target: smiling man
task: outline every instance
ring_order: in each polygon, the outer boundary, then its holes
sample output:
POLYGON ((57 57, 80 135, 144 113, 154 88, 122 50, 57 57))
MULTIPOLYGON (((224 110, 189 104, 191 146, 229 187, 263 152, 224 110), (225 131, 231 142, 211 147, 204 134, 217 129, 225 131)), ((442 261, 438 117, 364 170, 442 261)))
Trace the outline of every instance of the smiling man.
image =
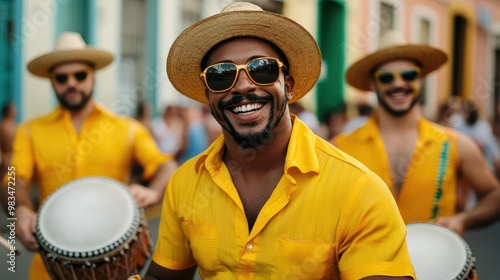
POLYGON ((203 279, 415 279, 405 240, 406 229, 387 186, 372 172, 316 135, 294 115, 290 114, 288 104, 299 100, 315 85, 321 70, 321 54, 313 37, 299 24, 281 15, 264 11, 253 4, 238 2, 227 6, 218 14, 200 21, 183 31, 172 45, 167 60, 167 75, 176 89, 188 97, 209 105, 213 115, 223 129, 223 133, 206 151, 183 164, 176 172, 169 183, 164 201, 156 246, 146 279, 192 279, 197 267, 203 279))
POLYGON ((408 44, 400 33, 390 31, 381 38, 379 50, 355 62, 346 72, 347 82, 354 87, 366 91, 375 91, 380 105, 373 116, 365 125, 350 133, 337 136, 332 141, 336 146, 359 160, 382 178, 392 191, 405 222, 437 222, 463 235, 466 230, 488 225, 496 221, 500 216, 500 186, 494 175, 490 172, 479 149, 469 137, 433 123, 423 118, 419 101, 422 84, 426 75, 437 69, 447 61, 447 55, 438 49, 422 45, 408 44), (457 180, 459 175, 463 175, 473 186, 479 201, 475 207, 464 212, 456 213, 457 193, 457 180))

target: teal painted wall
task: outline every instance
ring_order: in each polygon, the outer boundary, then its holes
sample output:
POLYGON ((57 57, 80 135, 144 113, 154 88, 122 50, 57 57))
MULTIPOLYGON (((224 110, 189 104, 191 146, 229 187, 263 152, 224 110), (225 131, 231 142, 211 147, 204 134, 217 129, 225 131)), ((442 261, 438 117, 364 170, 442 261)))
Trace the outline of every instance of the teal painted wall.
POLYGON ((317 115, 320 121, 324 122, 326 118, 327 113, 340 109, 344 103, 344 77, 345 55, 344 49, 345 43, 345 5, 344 1, 324 1, 320 0, 318 3, 318 41, 322 54, 325 70, 323 68, 325 76, 318 82, 316 95, 317 111, 317 115))
POLYGON ((86 1, 88 0, 72 0, 70 1, 64 1, 60 3, 58 1, 56 17, 56 36, 65 31, 71 31, 80 33, 87 44, 92 44, 94 40, 94 33, 92 29, 94 25, 93 21, 95 13, 94 8, 94 0, 86 1))
POLYGON ((21 27, 22 9, 22 1, 8 0, 0 0, 0 107, 9 102, 13 102, 17 108, 17 113, 18 121, 22 114, 21 93, 21 74, 22 46, 23 40, 21 27))

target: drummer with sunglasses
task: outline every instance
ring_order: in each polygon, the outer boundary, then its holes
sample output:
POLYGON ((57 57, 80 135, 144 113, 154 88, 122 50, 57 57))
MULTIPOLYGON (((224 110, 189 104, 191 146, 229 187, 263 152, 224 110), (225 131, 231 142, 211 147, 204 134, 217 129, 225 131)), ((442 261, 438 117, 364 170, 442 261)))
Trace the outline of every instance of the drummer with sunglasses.
POLYGON ((446 62, 448 57, 443 51, 429 46, 408 44, 400 33, 391 31, 381 37, 379 49, 354 63, 346 72, 346 80, 352 86, 363 91, 375 91, 379 104, 376 112, 366 124, 351 133, 337 136, 331 141, 339 148, 356 158, 381 177, 390 188, 405 222, 435 222, 445 226, 463 236, 466 230, 482 227, 492 224, 500 218, 500 184, 488 168, 479 149, 473 141, 467 136, 429 121, 422 116, 420 103, 421 89, 425 76, 437 69, 446 62), (473 185, 478 201, 475 207, 459 213, 456 212, 459 176, 463 176, 473 185))
POLYGON ((167 58, 167 74, 174 87, 185 96, 209 105, 212 114, 224 130, 222 135, 204 152, 181 165, 169 182, 163 204, 157 243, 146 279, 192 279, 197 267, 204 279, 415 279, 405 240, 406 229, 387 186, 371 171, 315 134, 294 115, 290 114, 288 104, 298 101, 314 86, 321 72, 321 53, 313 37, 299 24, 281 15, 265 11, 251 3, 237 2, 225 7, 221 13, 202 20, 183 31, 173 43, 167 58))
MULTIPOLYGON (((110 178, 128 185, 132 167, 136 162, 144 168, 143 178, 149 181, 149 185, 130 184, 130 190, 140 206, 144 208, 159 204, 170 176, 178 166, 171 156, 162 153, 149 133, 139 122, 127 117, 117 115, 105 108, 93 99, 96 71, 110 64, 114 57, 106 51, 87 46, 79 33, 63 32, 57 39, 54 51, 42 55, 32 60, 28 65, 28 69, 32 74, 50 80, 60 105, 49 114, 21 124, 17 130, 14 143, 12 164, 15 168, 16 180, 16 235, 25 248, 30 251, 36 251, 37 245, 34 236, 37 213, 31 198, 31 188, 36 185, 39 195, 39 204, 60 187, 73 180, 89 176, 101 176, 110 178)), ((30 269, 30 279, 50 279, 39 254, 36 253, 30 269)), ((6 199, 7 184, 1 189, 6 199)), ((10 204, 2 201, 5 209, 10 204)), ((96 226, 90 223, 89 227, 96 226)))

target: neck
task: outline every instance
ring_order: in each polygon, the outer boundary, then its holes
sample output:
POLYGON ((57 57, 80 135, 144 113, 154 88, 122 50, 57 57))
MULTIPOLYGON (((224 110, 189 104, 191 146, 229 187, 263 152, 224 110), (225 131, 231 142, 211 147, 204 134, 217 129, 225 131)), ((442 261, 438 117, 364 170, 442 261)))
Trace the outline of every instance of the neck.
POLYGON ((224 130, 225 143, 226 147, 224 158, 224 162, 228 165, 235 165, 231 163, 237 164, 237 168, 241 168, 241 172, 266 171, 277 166, 284 166, 285 159, 292 128, 292 123, 290 117, 283 117, 279 125, 273 131, 273 135, 270 142, 254 148, 243 149, 236 143, 228 132, 224 130))
POLYGON ((69 111, 71 118, 73 124, 77 132, 79 132, 82 126, 85 121, 90 115, 92 112, 94 107, 94 103, 93 100, 89 100, 89 101, 81 110, 75 111, 69 111))
POLYGON ((421 117, 421 109, 419 104, 415 104, 415 106, 406 114, 402 116, 395 116, 389 113, 382 108, 378 106, 377 113, 377 118, 378 124, 381 130, 393 130, 398 131, 412 129, 417 129, 419 120, 421 117))

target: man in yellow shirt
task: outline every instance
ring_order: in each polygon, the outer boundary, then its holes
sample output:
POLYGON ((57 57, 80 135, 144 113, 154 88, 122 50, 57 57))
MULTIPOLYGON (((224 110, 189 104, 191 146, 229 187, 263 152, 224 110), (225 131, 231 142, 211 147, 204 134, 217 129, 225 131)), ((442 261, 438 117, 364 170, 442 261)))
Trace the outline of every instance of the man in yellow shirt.
MULTIPOLYGON (((96 103, 92 97, 95 79, 94 72, 110 64, 114 57, 106 51, 86 46, 79 33, 67 32, 58 37, 54 51, 35 58, 28 65, 28 69, 32 74, 50 79, 60 105, 52 113, 27 122, 19 126, 14 140, 12 165, 15 169, 16 195, 16 235, 26 249, 32 251, 36 251, 36 242, 34 236, 37 214, 29 192, 33 182, 39 188, 40 203, 59 187, 75 179, 88 176, 105 176, 127 184, 133 163, 137 162, 144 167, 144 177, 151 180, 148 187, 136 184, 131 185, 130 189, 140 206, 147 207, 160 203, 170 176, 177 167, 171 156, 161 153, 153 139, 143 126, 133 119, 114 114, 96 103)), ((39 254, 36 254, 31 266, 30 279, 49 279, 39 254)), ((8 188, 1 188, 4 196, 8 188)))
POLYGON ((197 266, 203 279, 415 279, 405 240, 406 229, 388 188, 374 173, 315 134, 294 115, 289 114, 288 103, 296 102, 314 86, 321 71, 321 53, 313 37, 299 24, 281 15, 264 11, 251 3, 237 2, 227 6, 218 14, 200 21, 185 30, 173 43, 167 59, 167 75, 178 91, 190 98, 209 105, 212 113, 223 129, 223 134, 203 153, 189 160, 178 169, 169 182, 163 204, 157 244, 146 279, 192 279, 197 266))
POLYGON ((390 188, 406 223, 434 221, 451 229, 462 235, 466 230, 491 224, 500 217, 500 186, 494 175, 490 172, 477 146, 469 137, 431 122, 423 118, 418 100, 423 79, 427 74, 437 69, 447 61, 447 55, 442 51, 428 46, 408 44, 401 34, 396 32, 389 32, 381 38, 379 50, 355 62, 346 72, 347 82, 354 87, 366 91, 375 91, 380 105, 371 119, 364 125, 351 133, 337 136, 332 141, 337 147, 356 158, 381 177, 390 188), (479 201, 475 207, 456 214, 457 177, 461 174, 472 183, 479 201))

